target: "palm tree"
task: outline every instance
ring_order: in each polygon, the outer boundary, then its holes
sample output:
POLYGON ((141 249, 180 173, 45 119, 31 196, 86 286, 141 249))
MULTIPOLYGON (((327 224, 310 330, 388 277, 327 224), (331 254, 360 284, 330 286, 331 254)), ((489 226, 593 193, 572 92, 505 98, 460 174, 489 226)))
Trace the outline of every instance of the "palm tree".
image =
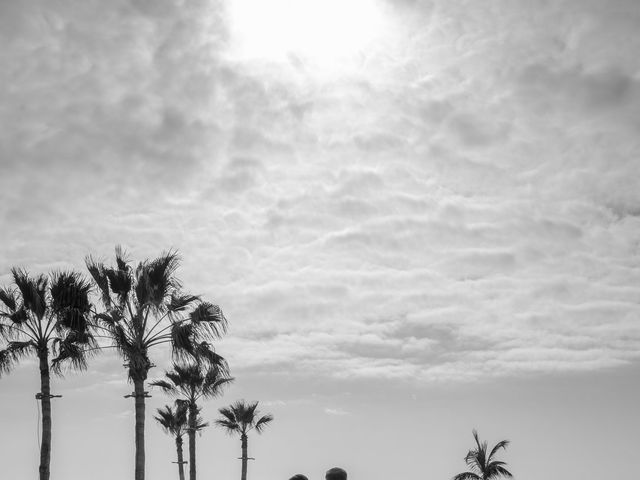
POLYGON ((240 435, 242 452, 242 467, 241 480, 246 480, 247 474, 247 462, 248 458, 247 445, 247 436, 248 432, 254 429, 259 433, 273 420, 272 414, 267 414, 261 417, 257 409, 258 402, 246 404, 244 400, 240 400, 227 407, 219 409, 219 413, 224 417, 215 421, 215 424, 226 429, 227 433, 240 435))
POLYGON ((472 471, 463 472, 453 477, 453 480, 490 480, 495 479, 501 476, 509 478, 513 476, 505 467, 506 463, 501 461, 494 460, 494 456, 501 448, 505 450, 509 443, 508 439, 499 442, 494 446, 489 454, 487 454, 488 447, 486 442, 480 442, 477 431, 473 429, 473 434, 476 444, 476 448, 469 451, 465 457, 465 461, 472 471))
MULTIPOLYGON (((158 416, 154 417, 166 433, 174 437, 177 451, 177 461, 180 480, 184 480, 184 463, 188 463, 183 460, 183 435, 188 429, 187 412, 188 414, 188 406, 185 402, 176 401, 174 411, 168 404, 162 409, 157 409, 158 416)), ((195 430, 200 430, 209 425, 203 422, 199 416, 196 422, 195 430)))
POLYGON ((226 330, 226 319, 218 306, 201 300, 199 296, 186 294, 181 291, 181 285, 175 274, 179 261, 178 253, 171 251, 162 253, 159 257, 139 263, 135 269, 129 263, 121 247, 116 247, 116 265, 112 268, 89 257, 86 260, 87 267, 99 291, 104 311, 95 315, 98 326, 124 359, 128 372, 128 378, 134 385, 134 391, 130 396, 135 397, 135 480, 145 480, 145 449, 144 438, 145 416, 145 399, 148 395, 144 388, 149 369, 153 366, 149 354, 151 349, 163 344, 171 345, 173 360, 197 359, 205 363, 225 365, 224 360, 214 352, 209 341, 220 338, 226 330))
POLYGON ((8 343, 0 352, 0 374, 7 373, 24 357, 35 356, 39 361, 41 389, 35 398, 41 401, 42 423, 42 436, 40 450, 39 480, 49 480, 50 474, 52 418, 51 411, 50 373, 61 373, 62 363, 68 363, 75 369, 86 369, 87 354, 97 345, 90 331, 90 315, 91 305, 89 300, 90 284, 79 273, 70 271, 53 273, 48 276, 31 277, 24 269, 11 269, 14 287, 0 289, 0 337, 8 343))
POLYGON ((190 480, 196 480, 196 421, 199 408, 197 403, 200 399, 221 396, 223 387, 234 380, 228 376, 225 364, 204 365, 192 362, 187 364, 174 364, 173 371, 165 372, 166 380, 160 380, 149 383, 150 385, 162 388, 166 393, 178 397, 188 406, 189 414, 189 427, 188 431, 189 441, 189 468, 190 480))

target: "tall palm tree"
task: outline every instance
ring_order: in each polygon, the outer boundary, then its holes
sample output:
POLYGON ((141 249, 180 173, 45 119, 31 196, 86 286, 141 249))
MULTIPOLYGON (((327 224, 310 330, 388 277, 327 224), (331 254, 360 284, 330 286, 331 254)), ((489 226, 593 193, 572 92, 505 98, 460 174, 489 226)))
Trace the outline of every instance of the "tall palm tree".
POLYGON ((87 356, 96 344, 90 330, 90 309, 89 293, 92 287, 79 273, 70 271, 53 273, 48 276, 40 275, 32 277, 23 269, 11 269, 14 286, 0 289, 0 338, 5 339, 6 345, 0 352, 0 374, 7 373, 24 357, 35 356, 39 361, 41 390, 35 397, 41 402, 42 421, 42 434, 40 450, 39 480, 49 480, 50 474, 52 418, 51 411, 50 373, 61 373, 61 366, 67 362, 74 368, 85 369, 87 356))
POLYGON ((228 374, 225 363, 205 365, 191 362, 183 364, 173 364, 173 370, 165 373, 167 380, 160 380, 149 383, 150 385, 162 388, 167 393, 178 398, 188 406, 189 414, 189 427, 188 431, 189 443, 189 468, 190 480, 196 480, 196 432, 197 414, 199 407, 197 403, 200 399, 217 397, 222 394, 223 387, 234 381, 228 374))
MULTIPOLYGON (((156 409, 158 415, 154 417, 166 433, 174 437, 177 451, 177 460, 179 475, 179 480, 184 480, 184 464, 183 451, 183 437, 188 429, 188 422, 187 418, 188 410, 188 406, 185 402, 176 401, 174 410, 170 405, 166 405, 163 409, 156 409)), ((195 429, 200 430, 209 425, 198 416, 195 429)))
POLYGON ((258 402, 246 404, 244 400, 240 400, 227 407, 218 410, 223 417, 215 421, 216 425, 226 429, 227 433, 232 434, 239 434, 241 441, 242 457, 242 467, 241 480, 246 480, 247 474, 248 451, 247 447, 248 432, 254 429, 259 433, 273 420, 273 416, 269 414, 261 416, 257 409, 258 402))
POLYGON ((500 449, 506 449, 509 443, 508 439, 498 442, 487 454, 488 448, 487 442, 480 442, 477 431, 473 429, 473 434, 476 444, 476 448, 469 451, 465 457, 465 461, 472 471, 462 472, 454 477, 453 480, 493 480, 502 476, 511 479, 512 475, 505 467, 505 462, 495 460, 494 457, 500 449))
POLYGON ((86 260, 87 267, 100 293, 104 311, 95 315, 98 326, 110 340, 125 361, 129 380, 134 384, 134 391, 131 396, 135 398, 135 480, 145 480, 145 447, 144 438, 145 416, 145 399, 148 394, 145 390, 145 382, 151 366, 150 350, 163 344, 170 345, 174 360, 197 359, 201 362, 224 365, 223 359, 215 353, 209 342, 222 336, 226 329, 226 320, 219 306, 203 301, 199 296, 183 293, 175 272, 179 265, 179 258, 176 252, 171 251, 163 253, 157 258, 140 262, 135 269, 129 263, 121 247, 116 247, 116 265, 112 267, 96 261, 89 256, 86 260))

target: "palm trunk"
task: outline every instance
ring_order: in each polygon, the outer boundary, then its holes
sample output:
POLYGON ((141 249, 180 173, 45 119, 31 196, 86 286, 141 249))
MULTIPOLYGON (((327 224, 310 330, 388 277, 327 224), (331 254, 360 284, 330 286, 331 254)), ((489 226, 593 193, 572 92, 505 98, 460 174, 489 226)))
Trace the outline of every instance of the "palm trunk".
POLYGON ((179 480, 185 480, 184 474, 183 455, 183 441, 181 437, 176 437, 177 458, 178 462, 179 474, 179 480))
POLYGON ((50 377, 48 359, 48 351, 46 348, 39 351, 39 361, 41 384, 41 398, 42 420, 42 435, 40 451, 40 455, 39 476, 40 480, 49 480, 50 476, 51 435, 52 426, 51 417, 50 377))
POLYGON ((246 480, 247 476, 247 465, 248 461, 247 444, 247 437, 246 433, 241 435, 242 455, 242 467, 241 480, 246 480))
POLYGON ((197 408, 195 404, 189 404, 189 416, 188 421, 189 427, 188 431, 189 447, 189 474, 190 480, 196 480, 196 435, 197 413, 197 408))
POLYGON ((135 407, 135 480, 144 480, 145 476, 145 442, 144 438, 145 420, 145 407, 144 380, 140 379, 134 379, 135 407))

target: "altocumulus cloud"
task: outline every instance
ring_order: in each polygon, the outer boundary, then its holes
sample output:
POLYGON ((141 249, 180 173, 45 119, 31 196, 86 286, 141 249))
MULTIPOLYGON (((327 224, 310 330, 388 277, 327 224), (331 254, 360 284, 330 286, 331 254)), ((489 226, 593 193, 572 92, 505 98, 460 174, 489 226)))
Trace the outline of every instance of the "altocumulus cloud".
POLYGON ((494 2, 491 8, 459 2, 387 2, 392 30, 377 51, 344 76, 318 76, 305 61, 277 64, 233 58, 224 9, 218 2, 114 2, 109 4, 61 2, 55 11, 49 2, 4 2, 1 81, 11 87, 0 92, 4 130, 0 134, 2 206, 0 275, 13 266, 79 265, 86 252, 106 256, 116 242, 128 245, 138 259, 175 245, 185 254, 184 283, 222 305, 231 320, 231 334, 220 347, 235 369, 342 378, 389 378, 443 381, 537 372, 590 370, 621 365, 638 358, 640 282, 637 120, 632 122, 639 101, 636 58, 623 56, 616 44, 640 26, 634 3, 621 1, 605 16, 598 2, 566 2, 560 16, 557 4, 494 2))

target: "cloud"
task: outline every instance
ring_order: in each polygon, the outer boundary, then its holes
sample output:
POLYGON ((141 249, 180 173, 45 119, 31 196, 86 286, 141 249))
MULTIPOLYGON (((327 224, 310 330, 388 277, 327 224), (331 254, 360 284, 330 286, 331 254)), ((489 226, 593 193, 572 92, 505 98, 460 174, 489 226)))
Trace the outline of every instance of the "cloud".
POLYGON ((599 71, 587 71, 584 67, 562 68, 553 69, 550 65, 536 64, 527 67, 522 71, 519 81, 523 94, 530 98, 537 110, 555 110, 572 112, 576 115, 593 116, 603 116, 613 113, 621 115, 629 121, 632 128, 637 129, 638 125, 634 120, 634 113, 640 105, 640 83, 630 74, 612 69, 599 71))
POLYGON ((350 413, 342 409, 338 408, 328 408, 328 407, 324 409, 324 412, 328 415, 338 416, 342 416, 349 415, 350 413))
POLYGON ((633 18, 603 13, 597 2, 570 2, 577 18, 558 15, 558 5, 500 3, 500 16, 483 7, 451 2, 389 2, 391 28, 384 42, 339 75, 320 75, 305 61, 277 64, 233 57, 224 8, 216 2, 116 2, 95 24, 96 3, 31 3, 1 7, 15 22, 1 32, 7 42, 0 77, 10 87, 0 92, 4 130, 0 132, 2 246, 0 276, 16 263, 37 270, 62 265, 81 267, 84 255, 109 256, 115 244, 124 243, 137 261, 174 246, 182 251, 184 286, 221 305, 231 322, 231 334, 218 346, 235 371, 334 379, 393 379, 416 382, 470 380, 494 376, 609 368, 638 360, 639 332, 631 320, 638 315, 638 214, 639 210, 636 112, 638 105, 637 58, 619 53, 620 38, 634 42, 633 18))

